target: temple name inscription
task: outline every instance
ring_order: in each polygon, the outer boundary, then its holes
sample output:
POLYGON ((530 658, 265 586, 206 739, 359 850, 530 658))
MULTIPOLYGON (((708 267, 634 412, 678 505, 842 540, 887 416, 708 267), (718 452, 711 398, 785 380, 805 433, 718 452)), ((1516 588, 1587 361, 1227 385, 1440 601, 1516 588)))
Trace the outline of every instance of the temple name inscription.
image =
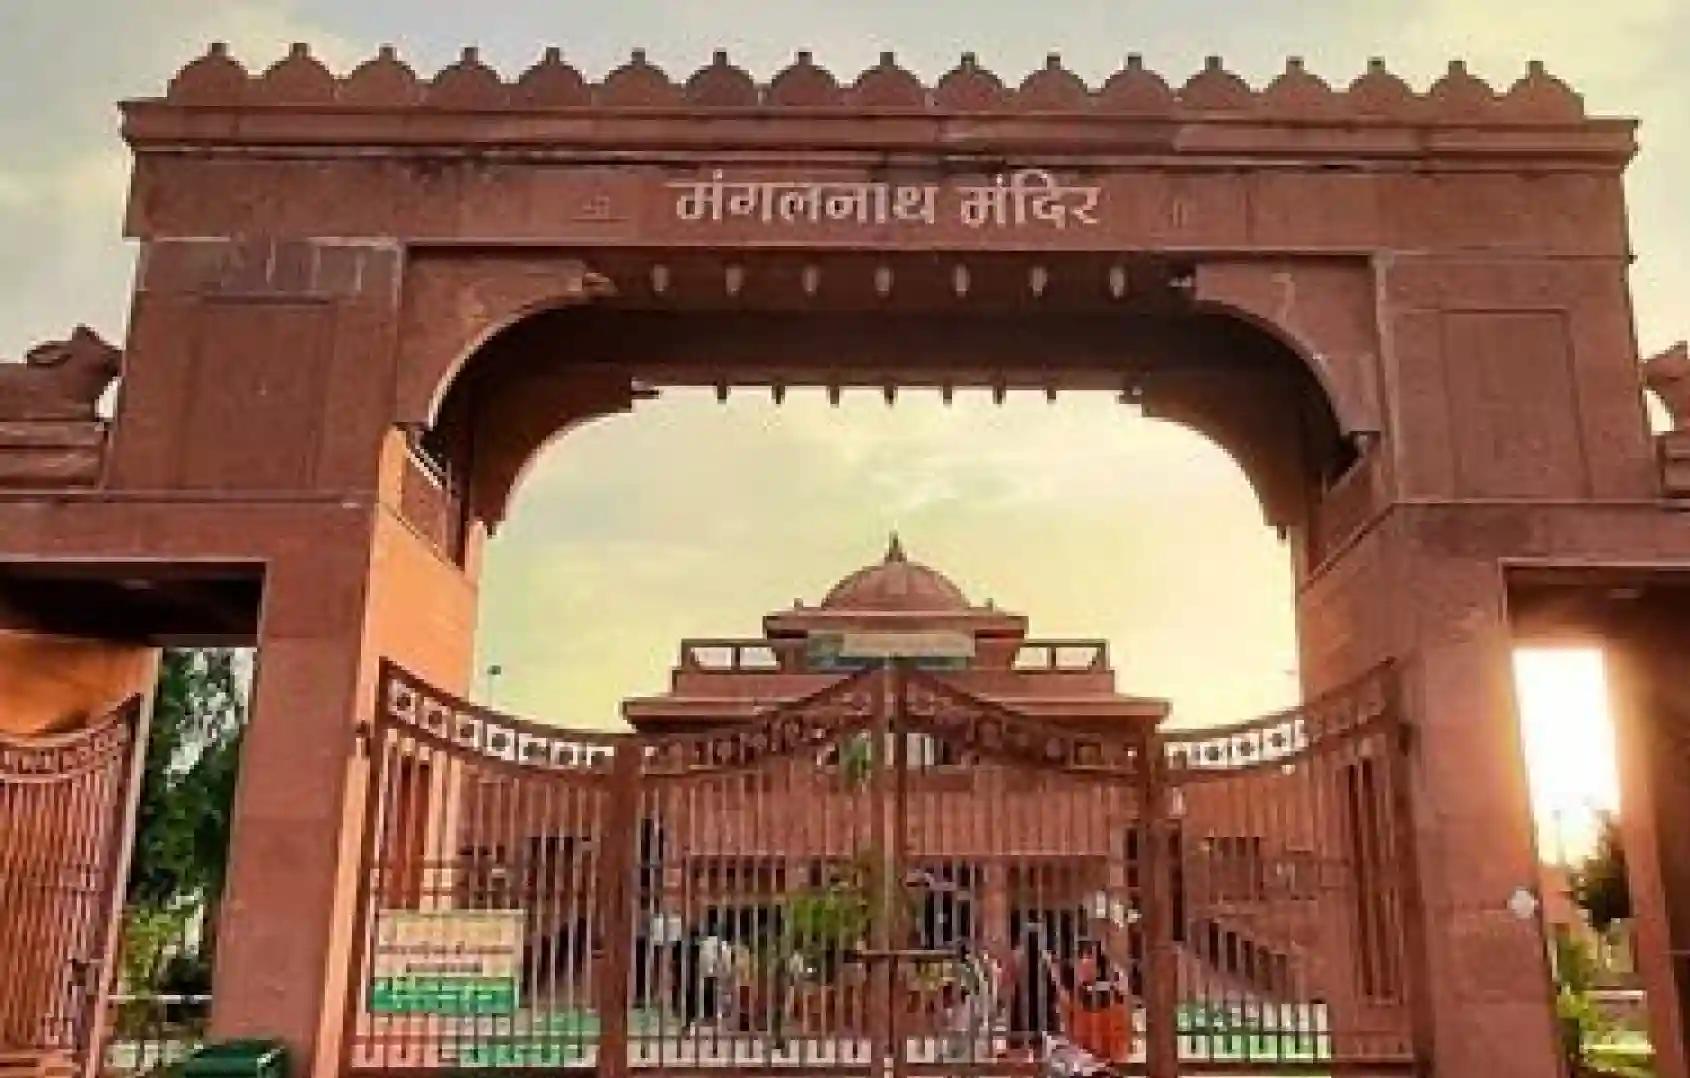
POLYGON ((753 220, 771 224, 826 223, 937 225, 944 194, 955 194, 954 216, 962 225, 973 229, 1042 226, 1064 229, 1071 225, 1096 226, 1100 189, 1097 185, 1061 185, 1050 172, 1040 169, 1023 169, 995 176, 990 183, 945 187, 935 184, 903 184, 856 180, 727 180, 719 169, 709 179, 671 182, 666 185, 677 193, 673 208, 676 219, 689 223, 753 220))

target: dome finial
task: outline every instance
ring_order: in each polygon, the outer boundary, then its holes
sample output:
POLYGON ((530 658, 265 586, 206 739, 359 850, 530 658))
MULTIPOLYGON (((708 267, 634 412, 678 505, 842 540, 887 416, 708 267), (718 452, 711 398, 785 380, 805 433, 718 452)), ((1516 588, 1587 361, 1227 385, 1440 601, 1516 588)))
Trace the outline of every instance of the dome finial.
POLYGON ((905 562, 907 559, 897 531, 893 530, 890 534, 889 543, 884 561, 888 564, 905 562))

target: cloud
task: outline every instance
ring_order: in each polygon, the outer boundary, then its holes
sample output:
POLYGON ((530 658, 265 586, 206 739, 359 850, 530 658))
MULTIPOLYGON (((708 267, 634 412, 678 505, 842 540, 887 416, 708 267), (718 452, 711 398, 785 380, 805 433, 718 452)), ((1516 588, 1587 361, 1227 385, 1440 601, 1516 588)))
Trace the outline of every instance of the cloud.
POLYGON ((121 339, 125 324, 133 250, 120 236, 129 155, 118 136, 117 100, 160 93, 170 75, 214 39, 229 41, 237 53, 261 59, 279 57, 290 40, 313 40, 325 54, 344 60, 357 52, 323 24, 299 17, 293 3, 188 0, 81 0, 74 4, 9 3, 0 14, 0 36, 9 43, 5 94, 0 96, 0 137, 8 148, 0 175, 0 280, 0 356, 15 356, 35 340, 59 336, 76 322, 89 322, 111 339, 121 339))

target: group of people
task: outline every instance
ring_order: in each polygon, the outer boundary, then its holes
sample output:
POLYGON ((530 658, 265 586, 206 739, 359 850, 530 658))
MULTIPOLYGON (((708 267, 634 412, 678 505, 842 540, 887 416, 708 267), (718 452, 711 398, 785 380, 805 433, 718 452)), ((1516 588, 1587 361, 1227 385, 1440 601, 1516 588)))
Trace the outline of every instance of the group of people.
POLYGON ((684 1031, 690 1031, 700 1023, 716 1024, 728 1019, 737 1005, 734 989, 744 978, 751 961, 748 949, 742 942, 738 947, 716 932, 713 927, 703 932, 695 932, 670 944, 668 951, 670 970, 669 984, 674 1010, 680 1015, 684 1031))
POLYGON ((710 925, 668 945, 667 951, 669 970, 667 980, 673 1012, 679 1015, 683 1034, 707 1027, 722 1032, 750 1032, 765 1022, 778 1037, 784 1034, 794 1007, 796 987, 809 974, 803 958, 794 952, 775 965, 759 967, 748 939, 727 936, 710 925), (774 994, 753 997, 748 994, 754 984, 774 994))
POLYGON ((1132 1012, 1128 984, 1096 940, 1078 940, 1071 957, 1060 960, 1053 952, 1040 924, 1025 925, 1006 966, 987 952, 964 953, 960 977, 946 985, 945 1011, 946 1055, 952 1059, 977 1059, 993 1054, 997 1030, 1003 1028, 1008 1051, 1023 1058, 1036 1058, 1053 1039, 1066 1039, 1102 1061, 1125 1060, 1132 1048, 1132 1012))
MULTIPOLYGON (((1037 1058, 1053 1040, 1065 1040, 1103 1061, 1125 1060, 1132 1048, 1132 1009, 1128 982, 1096 940, 1080 939, 1066 958, 1056 956, 1041 924, 1025 925, 1005 962, 989 948, 963 948, 938 996, 944 1055, 950 1060, 976 1060, 995 1056, 1000 1032, 1008 1052, 1025 1059, 1037 1058)), ((785 1032, 793 992, 808 972, 797 955, 771 973, 776 995, 767 1015, 745 1015, 737 989, 753 982, 752 955, 744 943, 731 943, 711 927, 673 942, 668 949, 672 1003, 687 1033, 702 1025, 750 1030, 754 1018, 773 1019, 777 1036, 785 1032)))

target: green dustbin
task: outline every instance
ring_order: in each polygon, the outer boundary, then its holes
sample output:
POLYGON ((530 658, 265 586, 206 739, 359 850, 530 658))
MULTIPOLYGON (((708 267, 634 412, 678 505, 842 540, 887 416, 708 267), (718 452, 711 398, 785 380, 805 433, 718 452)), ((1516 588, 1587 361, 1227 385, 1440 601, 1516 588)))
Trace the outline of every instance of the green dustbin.
POLYGON ((210 1044, 198 1049, 181 1064, 178 1073, 184 1076, 199 1076, 206 1078, 286 1078, 286 1048, 277 1041, 261 1039, 239 1039, 210 1044))

